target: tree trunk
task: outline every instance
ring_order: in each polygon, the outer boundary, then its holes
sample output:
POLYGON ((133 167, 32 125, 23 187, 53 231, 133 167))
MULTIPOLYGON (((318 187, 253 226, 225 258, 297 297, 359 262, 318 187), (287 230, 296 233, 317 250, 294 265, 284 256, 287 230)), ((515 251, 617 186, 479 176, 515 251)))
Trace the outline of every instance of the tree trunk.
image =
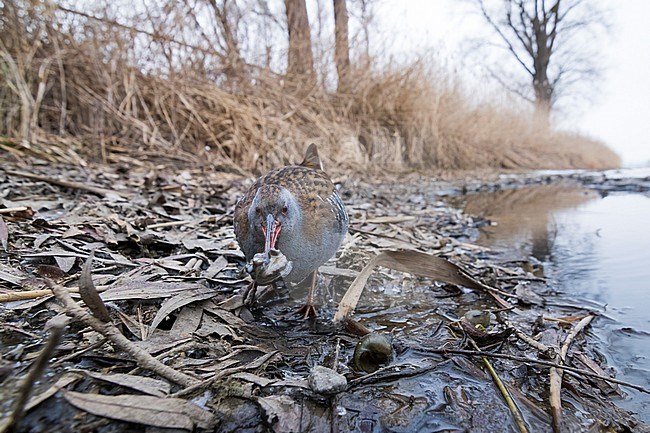
POLYGON ((549 124, 549 120, 552 101, 552 87, 549 82, 545 71, 536 75, 533 80, 533 85, 535 93, 535 116, 547 125, 549 124))
POLYGON ((314 75, 310 28, 305 0, 284 0, 287 19, 289 41, 288 62, 287 73, 290 75, 308 77, 313 79, 314 75))
POLYGON ((333 0, 335 27, 335 60, 338 77, 338 92, 344 92, 349 90, 349 79, 350 65, 349 44, 348 21, 348 15, 347 11, 346 0, 333 0))
POLYGON ((549 46, 549 36, 547 33, 547 24, 545 16, 543 22, 536 16, 531 20, 533 34, 536 42, 533 60, 534 71, 533 76, 533 87, 535 95, 535 114, 538 119, 548 125, 552 102, 553 88, 549 80, 548 73, 548 69, 552 52, 549 46))

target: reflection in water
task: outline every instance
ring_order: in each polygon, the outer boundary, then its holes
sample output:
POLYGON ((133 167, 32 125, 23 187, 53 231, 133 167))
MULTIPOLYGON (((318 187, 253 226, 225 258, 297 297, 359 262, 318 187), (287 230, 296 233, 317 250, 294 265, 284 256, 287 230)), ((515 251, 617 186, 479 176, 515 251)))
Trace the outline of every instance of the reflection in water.
MULTIPOLYGON (((599 349, 606 357, 609 364, 619 371, 618 377, 647 387, 650 383, 650 315, 646 312, 650 306, 650 232, 647 225, 650 220, 650 197, 639 194, 623 193, 601 197, 595 193, 575 188, 550 185, 539 187, 479 194, 463 197, 465 212, 494 220, 498 225, 484 227, 476 243, 507 252, 517 251, 521 257, 533 256, 544 263, 546 275, 552 278, 558 289, 570 297, 583 297, 596 300, 606 306, 606 315, 613 320, 602 317, 594 323, 592 330, 600 340, 599 349)), ((628 389, 629 398, 620 405, 639 414, 646 422, 650 421, 650 397, 628 389)))
POLYGON ((480 235, 476 242, 480 245, 498 249, 505 249, 512 250, 514 245, 523 252, 536 258, 541 261, 546 261, 551 253, 555 235, 553 220, 554 213, 561 209, 574 208, 582 204, 599 197, 597 193, 586 189, 559 184, 555 184, 469 195, 463 198, 464 203, 463 208, 466 213, 484 217, 496 223, 496 225, 482 227, 480 235))

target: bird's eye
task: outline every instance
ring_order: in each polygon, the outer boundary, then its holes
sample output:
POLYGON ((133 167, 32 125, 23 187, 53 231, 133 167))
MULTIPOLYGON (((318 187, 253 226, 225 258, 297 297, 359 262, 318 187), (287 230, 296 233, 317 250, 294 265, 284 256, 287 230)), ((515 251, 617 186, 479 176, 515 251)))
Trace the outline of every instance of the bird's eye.
POLYGON ((262 212, 261 208, 257 208, 256 207, 255 212, 257 215, 261 215, 262 213, 262 212))
POLYGON ((286 206, 284 206, 281 211, 282 213, 286 215, 288 212, 288 207, 286 206))

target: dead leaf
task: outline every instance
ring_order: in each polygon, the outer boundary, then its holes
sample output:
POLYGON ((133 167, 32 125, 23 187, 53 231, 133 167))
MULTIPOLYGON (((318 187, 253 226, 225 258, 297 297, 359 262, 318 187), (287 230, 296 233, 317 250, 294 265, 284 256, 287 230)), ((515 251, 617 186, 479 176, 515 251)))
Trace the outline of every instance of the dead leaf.
MULTIPOLYGON (((610 375, 606 372, 594 361, 582 352, 578 352, 573 355, 574 360, 582 364, 594 373, 598 374, 605 377, 610 377, 610 375)), ((624 395, 621 390, 616 384, 608 382, 604 380, 592 378, 588 379, 595 384, 604 394, 609 395, 615 394, 622 397, 624 395)))
POLYGON ((13 285, 21 285, 22 280, 27 277, 27 274, 17 269, 4 264, 0 262, 0 280, 7 282, 13 285))
POLYGON ((82 376, 78 374, 74 373, 66 373, 58 379, 55 383, 42 393, 31 398, 25 407, 25 411, 28 411, 42 403, 44 401, 53 396, 57 392, 70 384, 75 382, 82 378, 82 376))
POLYGON ((94 316, 106 324, 111 321, 110 315, 93 282, 91 273, 94 254, 94 249, 83 266, 82 272, 79 281, 79 294, 86 305, 91 311, 94 316))
POLYGON ((540 305, 544 305, 544 299, 540 296, 533 292, 533 291, 529 286, 525 284, 519 283, 515 288, 515 293, 520 301, 525 304, 540 305))
POLYGON ((159 282, 137 281, 131 281, 111 288, 107 290, 100 295, 105 302, 109 301, 133 299, 138 299, 142 300, 147 299, 167 298, 190 290, 205 287, 197 283, 179 282, 159 282))
POLYGON ((218 259, 211 263, 207 270, 203 272, 202 276, 208 279, 214 278, 218 274, 227 266, 228 262, 226 258, 221 255, 218 259))
POLYGON ((49 278, 56 281, 66 278, 68 275, 59 268, 60 267, 49 265, 42 264, 36 266, 36 273, 40 276, 45 278, 49 278))
POLYGON ((38 250, 48 239, 55 237, 56 236, 50 233, 46 233, 40 235, 36 237, 33 244, 34 248, 38 250))
POLYGON ((142 323, 130 316, 118 310, 117 313, 122 323, 131 334, 137 338, 143 340, 147 337, 148 333, 148 326, 142 323))
POLYGON ((218 322, 212 317, 208 315, 204 315, 203 322, 200 327, 196 332, 196 336, 204 337, 213 334, 219 335, 219 338, 228 337, 236 341, 243 341, 230 326, 218 322))
POLYGON ((220 318, 223 322, 231 324, 238 327, 246 327, 247 323, 237 316, 230 312, 215 305, 213 301, 209 301, 202 304, 205 311, 215 315, 220 318))
POLYGON ((107 374, 88 371, 84 371, 85 374, 93 378, 115 384, 151 395, 159 397, 163 397, 169 393, 171 388, 169 383, 164 381, 147 377, 119 373, 107 374))
POLYGON ((551 320, 559 322, 561 324, 565 325, 572 324, 581 320, 588 316, 589 315, 569 315, 571 316, 566 316, 555 318, 550 318, 547 320, 551 320))
POLYGON ((392 249, 415 250, 416 246, 408 242, 393 238, 388 238, 378 237, 368 241, 369 244, 378 248, 382 248, 386 249, 390 248, 392 249))
POLYGON ((151 354, 156 355, 186 343, 192 340, 192 337, 182 338, 172 334, 167 331, 164 331, 153 335, 144 341, 138 341, 134 342, 137 346, 151 354))
POLYGON ((121 229, 123 233, 126 233, 127 237, 133 240, 138 243, 140 243, 140 236, 137 230, 128 222, 119 217, 116 213, 109 216, 108 220, 113 222, 121 229))
POLYGON ((357 304, 367 281, 376 266, 381 266, 400 271, 431 278, 435 280, 476 289, 482 289, 481 285, 463 274, 458 266, 440 257, 415 251, 385 251, 372 259, 363 269, 352 283, 341 300, 337 311, 333 319, 334 324, 340 322, 352 312, 357 304))
POLYGON ((184 247, 188 250, 193 251, 191 250, 199 249, 206 252, 220 250, 223 246, 223 241, 216 240, 210 239, 184 239, 182 242, 184 247))
POLYGON ((61 236, 62 239, 72 238, 76 236, 84 234, 77 226, 73 226, 67 229, 61 236))
POLYGON ((7 251, 8 239, 8 228, 2 217, 0 215, 0 246, 2 246, 3 250, 7 251))
POLYGON ((185 400, 177 398, 162 398, 150 396, 134 395, 129 394, 112 396, 67 391, 62 394, 66 400, 75 407, 95 415, 128 422, 167 428, 178 428, 191 431, 196 427, 203 429, 212 429, 217 421, 215 415, 185 400))
POLYGON ((57 264, 62 271, 66 273, 69 273, 70 271, 74 266, 76 262, 77 257, 63 256, 54 256, 54 258, 57 264))
POLYGON ((267 397, 258 397, 257 401, 264 413, 268 424, 272 426, 273 430, 277 433, 289 433, 300 432, 301 408, 299 404, 287 395, 274 395, 267 397))
POLYGON ((190 305, 182 308, 178 314, 170 331, 171 334, 177 338, 185 338, 189 336, 199 328, 203 314, 203 310, 200 306, 190 305))
POLYGON ((149 328, 149 336, 157 327, 171 312, 193 302, 207 299, 214 296, 216 294, 213 289, 205 288, 198 288, 181 293, 167 300, 162 304, 149 328))
POLYGON ((276 380, 263 377, 247 372, 240 372, 232 375, 230 377, 253 383, 261 387, 265 387, 277 381, 276 380))
POLYGON ((399 223, 413 221, 417 219, 416 217, 412 216, 385 216, 381 217, 378 217, 365 220, 364 223, 378 224, 399 223))

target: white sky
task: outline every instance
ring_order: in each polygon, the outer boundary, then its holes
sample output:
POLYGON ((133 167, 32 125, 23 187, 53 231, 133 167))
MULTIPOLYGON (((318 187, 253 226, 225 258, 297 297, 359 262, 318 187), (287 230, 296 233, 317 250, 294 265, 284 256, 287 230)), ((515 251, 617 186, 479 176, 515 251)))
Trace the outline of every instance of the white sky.
MULTIPOLYGON (((650 0, 587 0, 591 2, 598 2, 609 9, 607 16, 611 25, 606 35, 598 41, 602 44, 602 57, 605 67, 602 85, 594 85, 593 90, 601 94, 594 96, 592 101, 578 107, 579 114, 572 115, 561 124, 561 128, 578 131, 604 142, 622 157, 624 165, 650 165, 650 27, 647 20, 650 15, 650 0)), ((462 70, 462 43, 484 29, 484 24, 479 18, 468 13, 467 1, 453 0, 381 0, 377 9, 377 23, 383 33, 392 34, 393 48, 422 51, 426 46, 437 52, 437 57, 462 70)))

